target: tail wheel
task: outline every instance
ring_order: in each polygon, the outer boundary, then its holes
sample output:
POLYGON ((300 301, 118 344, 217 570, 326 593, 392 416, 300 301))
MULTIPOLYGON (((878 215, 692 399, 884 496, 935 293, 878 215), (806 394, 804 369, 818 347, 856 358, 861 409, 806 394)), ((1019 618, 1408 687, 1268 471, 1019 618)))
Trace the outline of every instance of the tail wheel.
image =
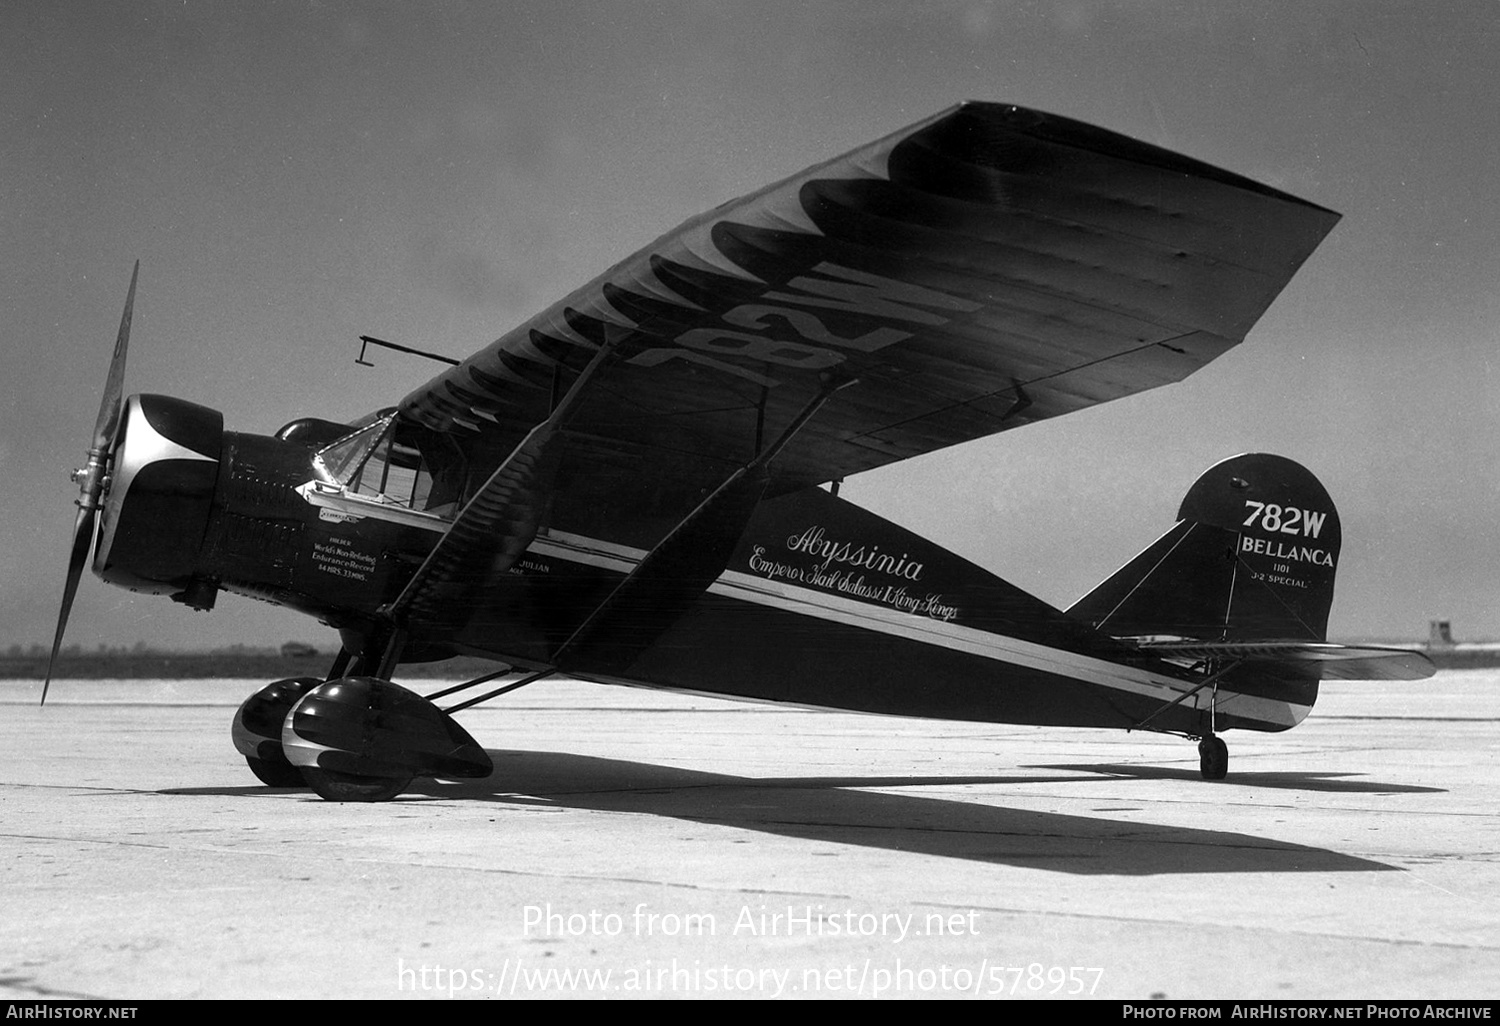
POLYGON ((1200 773, 1205 780, 1222 780, 1227 776, 1228 762, 1227 744, 1217 735, 1210 734, 1200 740, 1198 747, 1200 758, 1200 773))
POLYGON ((336 802, 381 802, 391 800, 403 792, 411 783, 413 775, 390 777, 357 775, 315 767, 303 766, 300 771, 308 786, 323 799, 336 802))

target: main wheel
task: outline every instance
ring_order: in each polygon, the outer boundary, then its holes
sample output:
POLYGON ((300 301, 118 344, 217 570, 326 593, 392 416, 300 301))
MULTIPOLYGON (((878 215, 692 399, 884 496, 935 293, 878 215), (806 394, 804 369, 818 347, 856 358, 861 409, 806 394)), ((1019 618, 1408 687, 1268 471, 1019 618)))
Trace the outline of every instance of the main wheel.
POLYGON ((280 763, 250 756, 245 756, 247 764, 253 774, 267 786, 279 788, 305 788, 307 784, 302 772, 282 757, 280 763))
POLYGON ((301 767, 300 771, 307 784, 323 799, 336 802, 376 802, 389 801, 404 791, 411 783, 413 775, 394 777, 357 775, 315 767, 301 767))
POLYGON ((389 800, 404 791, 416 776, 480 780, 494 772, 489 756, 467 732, 430 701, 385 679, 350 677, 327 682, 307 692, 286 717, 281 734, 282 748, 291 763, 300 769, 308 785, 323 799, 338 802, 373 802, 389 800))
POLYGON ((304 694, 321 683, 320 678, 302 677, 277 681, 262 688, 245 700, 237 710, 231 726, 231 735, 234 746, 245 758, 252 773, 267 786, 282 788, 302 788, 307 786, 302 774, 285 756, 282 746, 281 737, 284 720, 291 709, 304 694))
POLYGON ((1218 735, 1208 735, 1200 740, 1198 747, 1200 756, 1200 773, 1205 780, 1222 780, 1227 776, 1228 760, 1227 745, 1218 735))

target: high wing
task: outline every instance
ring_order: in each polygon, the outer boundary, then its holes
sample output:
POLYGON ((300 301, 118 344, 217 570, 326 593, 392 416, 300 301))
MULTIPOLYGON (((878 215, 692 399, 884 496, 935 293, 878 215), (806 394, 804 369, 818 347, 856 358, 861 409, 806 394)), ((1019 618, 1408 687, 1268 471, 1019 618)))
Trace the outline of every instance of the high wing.
POLYGON ((496 464, 539 422, 603 343, 618 347, 568 427, 570 471, 557 486, 570 507, 597 509, 604 523, 629 510, 645 544, 668 530, 692 504, 756 454, 831 379, 852 380, 778 458, 768 495, 780 494, 1179 380, 1238 343, 1338 219, 1337 214, 1206 164, 1076 121, 1008 105, 971 101, 687 222, 402 400, 403 417, 457 436, 479 463, 496 464))

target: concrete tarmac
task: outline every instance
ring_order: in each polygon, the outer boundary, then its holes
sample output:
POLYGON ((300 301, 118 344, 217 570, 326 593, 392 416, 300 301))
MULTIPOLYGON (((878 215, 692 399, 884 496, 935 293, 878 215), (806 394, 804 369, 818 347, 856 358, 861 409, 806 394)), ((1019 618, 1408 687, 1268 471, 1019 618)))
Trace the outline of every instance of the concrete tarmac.
POLYGON ((932 997, 1497 999, 1500 988, 1500 671, 1450 671, 1418 684, 1329 684, 1308 722, 1283 735, 1229 733, 1230 779, 1201 781, 1192 743, 1146 734, 891 719, 733 703, 568 682, 541 682, 458 717, 495 758, 496 775, 478 783, 425 782, 388 805, 329 804, 304 791, 266 788, 251 776, 228 740, 233 708, 263 681, 55 682, 42 710, 37 681, 0 684, 0 998, 932 997))

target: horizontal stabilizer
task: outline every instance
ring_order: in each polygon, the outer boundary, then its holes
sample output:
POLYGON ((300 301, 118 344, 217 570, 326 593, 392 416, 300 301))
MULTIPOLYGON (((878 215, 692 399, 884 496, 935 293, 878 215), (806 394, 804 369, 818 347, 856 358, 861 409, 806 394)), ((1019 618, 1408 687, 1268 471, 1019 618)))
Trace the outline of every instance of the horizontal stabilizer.
POLYGON ((1143 649, 1165 657, 1236 659, 1259 663, 1300 664, 1318 663, 1323 680, 1379 681, 1418 680, 1430 677, 1435 673, 1435 666, 1426 655, 1415 650, 1374 646, 1349 646, 1323 642, 1274 641, 1187 641, 1151 642, 1140 645, 1143 649))

